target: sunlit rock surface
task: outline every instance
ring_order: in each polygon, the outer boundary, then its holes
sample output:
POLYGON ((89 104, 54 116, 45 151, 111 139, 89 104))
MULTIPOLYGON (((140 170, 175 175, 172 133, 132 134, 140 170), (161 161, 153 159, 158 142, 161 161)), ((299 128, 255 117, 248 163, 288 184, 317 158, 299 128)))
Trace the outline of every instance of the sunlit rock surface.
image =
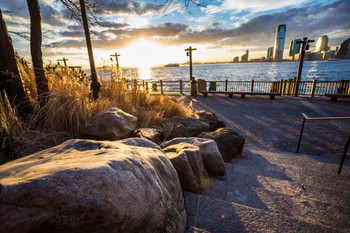
POLYGON ((88 123, 81 127, 79 134, 81 138, 91 139, 98 140, 117 140, 126 138, 131 136, 133 132, 136 128, 138 119, 134 116, 125 112, 120 109, 116 108, 109 108, 111 109, 106 109, 102 111, 91 119, 88 123))
POLYGON ((70 140, 60 145, 5 164, 0 167, 0 232, 162 232, 184 232, 186 224, 186 217, 183 196, 177 173, 164 153, 155 143, 138 138, 134 138, 114 142, 85 140, 70 140))
POLYGON ((224 162, 215 142, 213 140, 191 137, 189 138, 176 138, 166 142, 161 146, 173 164, 179 176, 181 184, 184 190, 197 193, 201 193, 207 186, 208 178, 208 174, 211 176, 224 176, 226 172, 224 162))

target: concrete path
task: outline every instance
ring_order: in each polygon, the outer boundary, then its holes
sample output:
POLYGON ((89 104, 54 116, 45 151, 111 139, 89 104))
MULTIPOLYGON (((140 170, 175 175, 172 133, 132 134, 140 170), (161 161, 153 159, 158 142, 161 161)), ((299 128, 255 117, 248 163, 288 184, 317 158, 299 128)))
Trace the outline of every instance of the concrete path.
MULTIPOLYGON (((350 101, 346 99, 336 102, 332 102, 327 98, 300 98, 278 97, 274 100, 261 96, 248 96, 244 99, 240 99, 239 97, 229 98, 223 95, 211 95, 207 97, 199 96, 195 98, 186 95, 187 100, 192 102, 195 109, 204 109, 213 112, 220 118, 224 120, 228 126, 234 128, 246 138, 246 147, 253 147, 277 151, 295 152, 296 150, 303 118, 301 113, 306 113, 309 117, 328 116, 350 116, 350 101)), ((350 129, 350 120, 340 120, 334 121, 323 120, 319 121, 306 121, 300 152, 308 154, 326 156, 339 158, 344 147, 347 134, 350 129)))
POLYGON ((187 232, 210 232, 214 233, 237 232, 350 232, 350 164, 348 160, 341 175, 336 174, 338 159, 316 156, 252 149, 245 149, 243 154, 230 163, 226 163, 227 175, 223 180, 210 179, 210 185, 202 195, 185 192, 185 201, 188 218, 188 227, 187 232))
POLYGON ((185 192, 185 201, 188 218, 187 232, 216 232, 220 233, 231 232, 350 232, 350 160, 347 159, 341 175, 336 174, 340 156, 344 146, 347 133, 350 128, 350 120, 334 121, 320 121, 306 122, 300 154, 293 153, 296 149, 302 121, 302 112, 311 117, 326 116, 350 116, 350 101, 331 102, 324 98, 299 98, 277 97, 274 101, 264 97, 228 98, 222 95, 205 97, 199 96, 195 98, 188 96, 176 97, 192 103, 195 109, 203 109, 213 112, 229 126, 233 128, 245 137, 246 143, 243 154, 226 164, 227 174, 223 179, 211 179, 209 186, 202 195, 185 192))

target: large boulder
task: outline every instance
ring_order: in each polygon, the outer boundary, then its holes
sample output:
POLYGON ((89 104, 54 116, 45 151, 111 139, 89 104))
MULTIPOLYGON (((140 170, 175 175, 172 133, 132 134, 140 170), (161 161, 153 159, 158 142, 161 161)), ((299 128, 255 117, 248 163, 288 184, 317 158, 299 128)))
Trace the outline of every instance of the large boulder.
POLYGON ((153 128, 140 128, 136 130, 135 129, 134 134, 137 136, 141 138, 146 139, 158 144, 160 141, 162 137, 162 132, 160 130, 153 128))
POLYGON ((210 139, 213 139, 217 144, 218 148, 222 155, 225 162, 231 161, 233 158, 242 153, 244 142, 245 144, 245 139, 239 134, 230 128, 226 127, 225 128, 221 128, 216 130, 216 131, 209 133, 204 133, 199 136, 210 139))
POLYGON ((138 138, 133 138, 114 142, 85 140, 77 139, 67 141, 60 145, 5 164, 0 167, 0 232, 154 232, 184 232, 186 224, 186 216, 182 191, 176 171, 169 160, 159 146, 149 141, 138 138))
POLYGON ((164 121, 163 123, 165 126, 165 132, 164 130, 165 138, 168 140, 178 137, 192 137, 196 136, 202 132, 210 130, 209 129, 209 124, 207 123, 191 117, 190 117, 175 116, 171 118, 164 121), (167 135, 165 134, 168 133, 167 135))
POLYGON ((208 112, 204 110, 194 112, 196 113, 196 118, 201 121, 205 122, 209 124, 209 129, 210 131, 214 131, 220 128, 225 127, 226 127, 225 123, 221 120, 219 120, 215 114, 210 112, 208 112))
POLYGON ((200 148, 191 144, 183 142, 176 145, 171 145, 165 148, 164 147, 164 151, 172 163, 176 170, 183 190, 196 193, 202 193, 202 191, 205 187, 206 180, 209 178, 205 170, 202 157, 200 153, 200 148))
POLYGON ((83 125, 79 131, 80 138, 92 139, 97 140, 112 140, 110 141, 122 139, 132 136, 133 131, 136 129, 138 119, 134 116, 125 112, 120 109, 116 108, 109 108, 111 109, 106 109, 102 111, 91 119, 87 124, 83 125))
POLYGON ((193 137, 187 138, 176 138, 166 142, 162 146, 162 148, 173 164, 179 176, 181 184, 184 190, 197 193, 201 193, 206 187, 208 179, 207 178, 207 174, 213 177, 224 176, 226 172, 224 162, 215 142, 213 140, 193 137))

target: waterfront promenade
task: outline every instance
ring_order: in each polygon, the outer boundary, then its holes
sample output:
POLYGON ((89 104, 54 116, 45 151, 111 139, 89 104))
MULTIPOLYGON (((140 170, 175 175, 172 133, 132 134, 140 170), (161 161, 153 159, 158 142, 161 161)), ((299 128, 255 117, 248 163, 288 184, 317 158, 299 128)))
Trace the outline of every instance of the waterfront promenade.
POLYGON ((336 174, 340 157, 344 146, 347 133, 350 128, 350 120, 332 121, 327 120, 306 122, 300 154, 292 153, 296 151, 297 144, 304 113, 311 117, 350 116, 350 100, 332 102, 327 98, 313 98, 277 97, 274 101, 266 97, 229 98, 223 95, 215 95, 207 97, 175 96, 180 100, 191 102, 196 110, 202 109, 213 112, 227 124, 245 137, 246 142, 242 155, 225 164, 227 173, 222 179, 210 179, 208 188, 201 195, 185 192, 185 202, 188 222, 187 227, 187 233, 209 232, 214 233, 255 232, 350 232, 350 226, 350 156, 346 159, 341 175, 336 174))
MULTIPOLYGON (((332 102, 327 98, 278 97, 274 100, 270 100, 268 96, 264 97, 260 96, 249 96, 243 100, 238 97, 228 98, 223 95, 216 95, 205 97, 198 95, 197 97, 185 96, 187 102, 192 101, 194 108, 197 110, 201 109, 213 112, 227 124, 245 137, 246 141, 245 147, 255 147, 275 151, 295 152, 296 150, 303 118, 301 114, 304 113, 310 117, 350 116, 350 100, 346 99, 341 99, 337 102, 332 102)), ((306 121, 300 152, 313 155, 320 155, 337 158, 341 156, 347 134, 350 128, 350 120, 336 120, 306 121)), ((183 99, 185 97, 176 97, 183 99)))

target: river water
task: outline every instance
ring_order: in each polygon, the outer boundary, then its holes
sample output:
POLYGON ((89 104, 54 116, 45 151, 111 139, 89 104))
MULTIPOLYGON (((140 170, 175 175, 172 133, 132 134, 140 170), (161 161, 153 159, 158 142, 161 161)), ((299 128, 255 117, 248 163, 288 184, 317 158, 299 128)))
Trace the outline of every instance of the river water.
MULTIPOLYGON (((292 78, 297 75, 298 66, 298 62, 264 62, 260 63, 239 63, 217 64, 195 65, 193 67, 193 75, 196 79, 200 79, 216 81, 222 81, 227 79, 231 81, 249 81, 253 79, 257 81, 273 81, 292 78)), ((321 81, 334 81, 346 79, 350 80, 350 60, 343 60, 339 61, 305 61, 303 66, 302 79, 303 81, 307 81, 315 79, 321 81)), ((158 80, 189 80, 189 66, 184 65, 179 67, 155 67, 143 69, 137 68, 122 68, 123 77, 128 80, 135 79, 158 80)), ((109 79, 111 76, 111 69, 100 69, 98 72, 98 76, 104 79, 109 79)))

